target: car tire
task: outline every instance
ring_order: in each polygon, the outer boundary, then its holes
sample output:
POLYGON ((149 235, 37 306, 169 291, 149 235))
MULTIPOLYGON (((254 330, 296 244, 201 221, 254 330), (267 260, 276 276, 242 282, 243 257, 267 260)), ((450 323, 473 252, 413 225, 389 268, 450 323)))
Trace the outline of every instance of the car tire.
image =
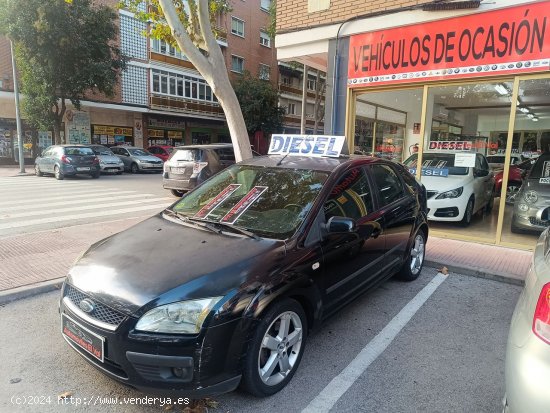
POLYGON ((139 168, 137 164, 136 163, 132 163, 130 169, 131 173, 136 174, 139 172, 139 168))
POLYGON ((122 175, 123 173, 123 171, 118 171, 117 170, 116 175, 122 175))
POLYGON ((522 186, 516 183, 511 183, 507 186, 507 190, 505 203, 508 205, 513 205, 521 187, 522 186))
POLYGON ((466 227, 470 225, 473 216, 474 202, 474 198, 472 197, 471 196, 466 207, 463 218, 460 222, 460 226, 466 227))
POLYGON ((307 319, 303 308, 297 301, 286 298, 274 303, 265 313, 254 332, 244 361, 243 374, 241 386, 244 390, 257 397, 264 397, 272 395, 284 388, 292 378, 298 367, 304 351, 307 332, 307 319), (261 373, 262 367, 268 369, 262 377, 261 373), (287 320, 283 325, 281 320, 287 320), (282 325, 283 331, 280 331, 282 325))
POLYGON ((94 179, 98 179, 100 177, 101 173, 102 172, 98 172, 94 173, 90 176, 94 179))
POLYGON ((175 190, 176 189, 172 189, 170 190, 173 196, 178 197, 182 197, 185 193, 185 191, 175 190))
POLYGON ((63 180, 65 176, 64 175, 60 168, 56 165, 54 168, 54 175, 57 180, 63 180))
POLYGON ((43 174, 40 170, 40 168, 38 164, 35 164, 35 175, 42 178, 43 174))
POLYGON ((404 281, 415 281, 419 276, 422 269, 425 257, 426 237, 426 232, 421 228, 416 234, 404 263, 401 269, 397 275, 397 278, 404 281))
POLYGON ((523 234, 527 233, 527 231, 522 229, 519 227, 515 225, 515 219, 516 218, 512 217, 511 228, 511 232, 515 234, 523 234))

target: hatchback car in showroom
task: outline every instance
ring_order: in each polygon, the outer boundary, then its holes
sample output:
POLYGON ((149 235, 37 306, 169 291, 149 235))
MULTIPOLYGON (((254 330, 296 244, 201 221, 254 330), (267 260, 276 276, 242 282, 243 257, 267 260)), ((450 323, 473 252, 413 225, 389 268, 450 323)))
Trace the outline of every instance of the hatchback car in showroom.
POLYGON ((53 174, 57 180, 63 180, 65 176, 74 176, 80 174, 90 175, 93 178, 99 178, 101 173, 99 160, 90 147, 83 145, 72 145, 57 145, 51 146, 44 150, 41 155, 35 159, 35 175, 40 176, 47 174, 53 174))
POLYGON ((425 190, 403 166, 384 160, 362 156, 323 158, 272 155, 250 159, 228 167, 188 193, 164 211, 124 231, 96 243, 78 259, 69 272, 62 289, 60 307, 63 337, 74 350, 109 377, 151 394, 177 394, 196 397, 232 391, 239 385, 255 396, 268 396, 282 389, 292 378, 304 353, 308 333, 356 297, 396 274, 405 281, 415 280, 421 272, 428 233, 425 190))
MULTIPOLYGON (((490 169, 486 159, 482 154, 475 153, 475 167, 455 166, 455 153, 427 152, 423 154, 422 181, 427 190, 428 202, 428 219, 435 221, 459 222, 464 226, 468 226, 474 214, 483 210, 489 213, 493 208, 495 182, 493 173, 490 169)), ((409 169, 411 173, 416 173, 417 160, 418 154, 412 154, 404 163, 409 169)))
POLYGON ((173 150, 174 147, 169 145, 152 145, 147 148, 148 153, 149 152, 160 159, 164 162, 168 159, 173 150))
POLYGON ((186 192, 197 186, 216 173, 229 166, 235 163, 235 157, 232 143, 223 143, 219 144, 192 145, 176 147, 164 165, 163 178, 163 187, 170 190, 174 196, 180 197, 186 192))
POLYGON ((539 156, 516 196, 512 218, 511 227, 512 232, 517 233, 535 231, 541 232, 550 225, 550 152, 545 152, 539 156))
POLYGON ((122 174, 124 171, 124 164, 121 159, 112 152, 109 148, 102 145, 88 145, 99 159, 100 167, 102 173, 108 173, 113 172, 117 174, 122 174))
POLYGON ((535 248, 533 262, 526 277, 524 288, 519 298, 513 314, 507 343, 505 367, 506 393, 503 400, 504 406, 503 413, 546 413, 550 411, 550 392, 548 387, 550 380, 550 235, 547 229, 541 235, 535 248))
POLYGON ((162 161, 144 149, 130 146, 118 146, 111 148, 114 154, 118 156, 124 162, 125 169, 133 173, 137 173, 147 171, 162 171, 163 165, 162 161))

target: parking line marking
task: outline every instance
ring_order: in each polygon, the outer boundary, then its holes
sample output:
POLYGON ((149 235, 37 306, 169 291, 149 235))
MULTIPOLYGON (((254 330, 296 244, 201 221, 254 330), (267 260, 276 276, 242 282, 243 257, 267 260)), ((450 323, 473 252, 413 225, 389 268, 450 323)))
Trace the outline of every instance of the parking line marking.
POLYGON ((385 350, 416 313, 437 289, 449 276, 439 273, 408 303, 407 303, 397 315, 374 337, 346 367, 340 374, 333 378, 329 384, 303 409, 301 413, 317 413, 328 412, 365 371, 385 350))

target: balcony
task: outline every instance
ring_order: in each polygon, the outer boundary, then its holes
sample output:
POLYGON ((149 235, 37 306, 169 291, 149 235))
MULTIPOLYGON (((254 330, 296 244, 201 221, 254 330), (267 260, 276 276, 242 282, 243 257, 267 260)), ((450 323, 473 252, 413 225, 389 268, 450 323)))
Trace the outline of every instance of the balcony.
POLYGON ((175 112, 182 114, 199 114, 221 119, 225 119, 224 112, 218 103, 210 102, 201 102, 178 97, 159 95, 152 95, 150 98, 150 108, 175 112))

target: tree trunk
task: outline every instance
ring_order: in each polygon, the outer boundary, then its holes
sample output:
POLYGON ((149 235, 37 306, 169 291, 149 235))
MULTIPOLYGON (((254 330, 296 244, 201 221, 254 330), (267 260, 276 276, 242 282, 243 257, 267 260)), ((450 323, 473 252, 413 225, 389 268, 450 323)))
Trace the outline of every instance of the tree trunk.
POLYGON ((56 144, 57 145, 62 143, 61 140, 60 129, 61 131, 61 122, 56 118, 53 125, 53 138, 54 144, 56 144))

